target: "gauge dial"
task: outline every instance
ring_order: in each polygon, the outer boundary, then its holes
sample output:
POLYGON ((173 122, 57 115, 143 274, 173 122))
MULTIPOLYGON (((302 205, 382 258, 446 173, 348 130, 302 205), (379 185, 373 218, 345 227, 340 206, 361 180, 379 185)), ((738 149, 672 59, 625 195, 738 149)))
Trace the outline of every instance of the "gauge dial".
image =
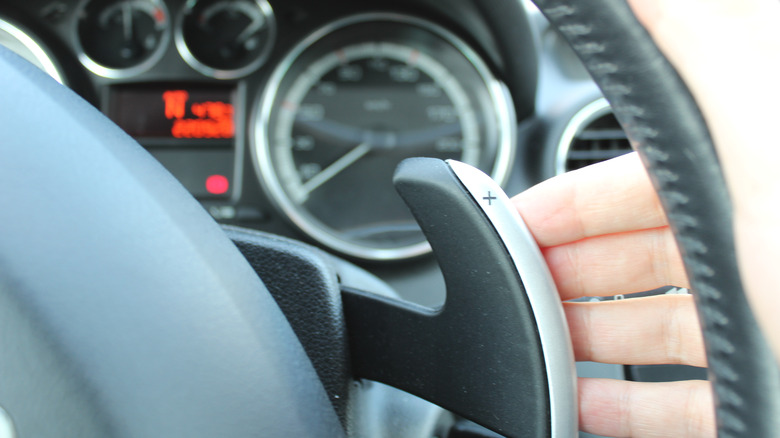
POLYGON ((81 48, 80 61, 93 72, 102 76, 112 78, 125 77, 143 72, 157 62, 163 54, 170 37, 170 24, 168 12, 162 0, 87 0, 81 4, 77 24, 77 41, 81 48))
POLYGON ((266 60, 272 46, 275 32, 275 22, 272 9, 266 0, 191 0, 186 5, 177 28, 176 43, 178 50, 187 63, 200 72, 221 79, 228 79, 243 76, 255 70, 266 60))
POLYGON ((255 150, 260 174, 271 197, 297 226, 315 240, 346 255, 373 260, 401 259, 426 253, 429 248, 420 229, 392 186, 392 175, 398 163, 407 157, 424 156, 465 161, 503 180, 512 157, 513 128, 511 102, 476 54, 452 34, 428 22, 397 15, 372 14, 353 17, 334 24, 309 37, 278 67, 262 100, 256 125, 255 150))

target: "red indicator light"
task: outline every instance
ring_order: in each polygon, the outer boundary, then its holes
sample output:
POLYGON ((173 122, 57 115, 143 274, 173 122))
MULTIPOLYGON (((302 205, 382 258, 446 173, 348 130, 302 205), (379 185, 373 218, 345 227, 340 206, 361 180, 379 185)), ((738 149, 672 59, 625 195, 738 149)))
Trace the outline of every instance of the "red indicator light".
POLYGON ((206 179, 205 186, 207 191, 212 194, 217 195, 225 194, 229 188, 229 182, 228 178, 222 175, 214 174, 216 175, 211 175, 206 179))
POLYGON ((160 8, 155 8, 153 12, 154 18, 157 24, 163 24, 165 21, 166 15, 165 17, 165 12, 160 8))

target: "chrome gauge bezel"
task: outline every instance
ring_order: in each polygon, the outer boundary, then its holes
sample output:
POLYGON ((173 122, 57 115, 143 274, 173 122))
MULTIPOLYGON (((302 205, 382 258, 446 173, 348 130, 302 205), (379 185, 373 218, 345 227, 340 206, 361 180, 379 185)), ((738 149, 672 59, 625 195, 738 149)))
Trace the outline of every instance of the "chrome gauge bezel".
POLYGON ((137 64, 130 67, 122 68, 115 68, 107 67, 92 59, 84 50, 79 33, 80 17, 86 7, 92 0, 81 0, 76 9, 76 21, 74 19, 72 35, 77 57, 83 66, 96 75, 109 79, 122 79, 132 77, 148 71, 161 60, 168 48, 170 43, 172 30, 171 31, 172 18, 164 0, 147 0, 154 3, 163 10, 167 19, 167 25, 155 50, 148 58, 137 64))
POLYGON ((569 121, 565 127, 560 137, 557 145, 554 166, 554 174, 559 175, 567 172, 566 166, 570 149, 576 137, 580 134, 586 126, 602 116, 611 112, 611 107, 608 101, 604 98, 599 98, 581 108, 569 121))
POLYGON ((269 38, 262 52, 250 63, 243 67, 236 69, 219 69, 208 65, 198 60, 188 47, 187 42, 184 36, 184 20, 188 9, 190 9, 195 6, 196 1, 188 1, 177 14, 174 32, 174 41, 178 52, 183 60, 193 69, 206 76, 222 80, 227 80, 240 78, 253 72, 262 66, 267 60, 270 55, 276 39, 276 21, 274 13, 270 3, 266 0, 253 0, 266 19, 269 33, 269 38))
POLYGON ((0 19, 0 31, 8 35, 24 47, 27 52, 26 54, 16 53, 34 64, 58 82, 64 85, 64 77, 53 56, 50 55, 48 50, 33 36, 19 27, 1 18, 0 19))
POLYGON ((491 102, 499 129, 495 160, 490 176, 502 185, 506 182, 514 156, 516 137, 516 130, 514 106, 505 85, 495 77, 488 66, 468 44, 450 31, 430 21, 401 14, 380 12, 354 15, 330 23, 318 29, 295 46, 278 65, 272 73, 264 91, 253 108, 251 134, 250 138, 255 166, 264 188, 272 201, 297 228, 319 243, 344 255, 370 261, 388 261, 412 258, 431 252, 430 246, 426 241, 393 248, 372 247, 347 241, 336 235, 305 209, 295 204, 286 192, 274 167, 269 141, 272 110, 281 84, 296 61, 309 47, 333 33, 354 25, 376 22, 389 22, 422 29, 442 39, 462 54, 475 70, 485 86, 491 102))

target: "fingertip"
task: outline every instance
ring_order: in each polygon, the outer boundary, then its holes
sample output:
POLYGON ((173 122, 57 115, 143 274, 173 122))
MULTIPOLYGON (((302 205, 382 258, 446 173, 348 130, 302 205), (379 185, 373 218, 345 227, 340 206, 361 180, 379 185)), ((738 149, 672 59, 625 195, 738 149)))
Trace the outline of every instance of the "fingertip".
POLYGON ((572 232, 571 222, 573 204, 569 185, 559 176, 542 182, 513 197, 512 202, 540 247, 545 247, 557 244, 564 235, 572 232))
POLYGON ((621 407, 628 398, 625 392, 627 387, 615 380, 591 378, 578 378, 579 425, 580 430, 591 433, 608 433, 614 436, 619 436, 626 428, 621 424, 627 413, 621 407))
POLYGON ((653 383, 624 381, 607 379, 581 378, 578 382, 579 419, 581 431, 606 436, 649 436, 702 437, 715 437, 715 422, 711 387, 708 381, 686 381, 653 383))

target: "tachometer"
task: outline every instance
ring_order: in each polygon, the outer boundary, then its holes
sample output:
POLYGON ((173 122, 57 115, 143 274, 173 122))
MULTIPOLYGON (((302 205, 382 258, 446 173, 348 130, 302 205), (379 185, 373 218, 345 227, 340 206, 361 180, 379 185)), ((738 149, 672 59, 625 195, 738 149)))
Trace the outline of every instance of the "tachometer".
POLYGON ((447 30, 424 20, 389 14, 367 14, 344 19, 316 32, 294 49, 276 70, 258 106, 254 140, 259 172, 270 196, 292 221, 311 238, 343 254, 370 260, 406 259, 430 250, 416 223, 392 187, 392 174, 399 161, 411 156, 453 158, 477 166, 500 180, 505 179, 511 159, 514 139, 514 115, 508 95, 473 50, 447 30))

